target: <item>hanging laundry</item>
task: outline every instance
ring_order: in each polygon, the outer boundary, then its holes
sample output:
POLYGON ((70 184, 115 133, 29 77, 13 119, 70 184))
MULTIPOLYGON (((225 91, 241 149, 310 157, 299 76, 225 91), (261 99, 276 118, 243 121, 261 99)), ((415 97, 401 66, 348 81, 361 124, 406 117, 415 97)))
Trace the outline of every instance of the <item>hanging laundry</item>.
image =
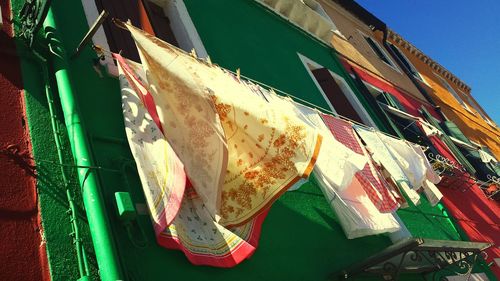
MULTIPOLYGON (((401 166, 410 183, 411 189, 418 196, 417 192, 415 191, 422 190, 428 199, 431 205, 436 205, 442 197, 441 193, 437 188, 434 183, 438 183, 440 181, 440 177, 435 173, 419 145, 411 144, 407 141, 387 136, 379 133, 379 136, 389 149, 397 161, 401 166)), ((415 203, 413 199, 411 200, 415 203)))
MULTIPOLYGON (((290 114, 294 114, 298 118, 299 118, 306 123, 308 122, 298 116, 293 104, 289 100, 289 98, 282 97, 277 94, 272 90, 268 90, 263 88, 258 85, 252 83, 246 82, 247 86, 249 86, 252 92, 269 103, 269 106, 282 109, 290 114)), ((294 191, 299 189, 303 185, 308 182, 308 178, 301 178, 289 188, 288 191, 294 191)), ((307 124, 312 128, 316 128, 310 124, 307 124)), ((324 138, 322 141, 322 147, 324 142, 324 138)))
MULTIPOLYGON (((394 197, 400 208, 405 208, 409 207, 408 201, 407 200, 403 194, 403 189, 410 189, 408 185, 403 186, 405 187, 398 186, 394 179, 386 169, 385 169, 377 163, 373 163, 376 164, 384 183, 387 187, 391 195, 394 197)), ((404 193, 407 194, 408 192, 404 193)))
POLYGON ((288 102, 299 117, 311 126, 319 130, 323 137, 323 141, 317 162, 314 168, 315 173, 328 182, 330 186, 334 187, 336 191, 341 191, 349 186, 356 173, 364 168, 369 159, 364 155, 356 153, 351 150, 335 139, 328 128, 324 123, 317 111, 302 105, 294 103, 288 99, 288 102))
POLYGON ((415 152, 419 156, 419 160, 426 170, 425 179, 422 186, 423 191, 431 206, 437 205, 441 199, 442 199, 443 195, 436 186, 435 184, 438 184, 440 182, 441 178, 434 170, 428 160, 421 146, 416 144, 409 144, 415 152))
POLYGON ((495 164, 498 163, 498 160, 490 154, 487 152, 481 149, 478 150, 478 151, 482 162, 487 163, 489 163, 490 162, 495 164))
POLYGON ((365 143, 372 154, 373 159, 378 163, 380 163, 388 172, 407 197, 414 205, 418 205, 420 201, 420 196, 416 191, 412 189, 409 177, 407 175, 410 164, 402 157, 396 153, 391 146, 393 144, 382 141, 387 138, 396 140, 373 130, 362 127, 358 125, 354 125, 353 127, 365 143))
POLYGON ((411 187, 415 190, 419 189, 426 177, 427 168, 425 166, 423 161, 420 157, 408 143, 404 140, 398 139, 381 134, 379 136, 383 142, 387 145, 396 159, 400 164, 405 174, 409 180, 411 187))
POLYGON ((426 179, 435 184, 437 184, 440 182, 441 178, 434 170, 423 150, 421 146, 416 144, 410 144, 409 142, 410 147, 414 150, 416 154, 420 156, 420 162, 421 160, 423 166, 425 166, 426 172, 426 179))
POLYGON ((271 107, 262 99, 257 97, 247 86, 214 65, 210 65, 188 55, 172 46, 153 37, 132 26, 127 25, 138 47, 143 67, 147 75, 148 87, 156 102, 161 123, 164 129, 166 137, 181 160, 196 192, 200 195, 208 211, 222 225, 227 227, 244 224, 265 210, 285 191, 302 177, 307 177, 312 170, 321 144, 321 136, 297 118, 278 108, 271 107))
MULTIPOLYGON (((386 186, 384 186, 383 182, 374 165, 370 160, 360 172, 356 173, 356 177, 362 185, 368 196, 379 210, 380 211, 385 213, 394 211, 398 208, 398 204, 393 196, 389 192, 386 186)), ((321 116, 327 126, 337 140, 355 152, 363 155, 368 156, 366 150, 354 132, 351 124, 345 121, 323 113, 321 116)))
MULTIPOLYGON (((366 236, 399 231, 401 227, 397 220, 392 213, 381 213, 368 196, 363 187, 363 183, 359 181, 359 177, 353 177, 350 185, 342 191, 337 192, 327 197, 337 216, 347 238, 352 239, 366 236)), ((317 184, 324 190, 332 191, 331 187, 324 184, 328 182, 318 177, 317 184)), ((316 173, 313 175, 316 177, 316 173)))
POLYGON ((268 210, 265 210, 248 222, 237 227, 227 228, 214 221, 205 206, 201 197, 197 195, 193 189, 189 187, 186 191, 180 211, 175 219, 158 237, 158 243, 164 247, 171 249, 177 249, 182 251, 186 256, 190 262, 196 265, 205 265, 224 268, 233 267, 252 256, 258 245, 258 241, 260 236, 262 223, 267 215, 268 210))
POLYGON ((135 77, 139 77, 142 70, 131 62, 129 62, 130 67, 123 64, 123 58, 120 57, 118 65, 125 129, 130 148, 135 160, 145 196, 154 225, 154 229, 157 236, 173 221, 179 210, 185 189, 186 179, 183 165, 165 138, 157 124, 153 119, 141 100, 140 96, 146 96, 147 92, 140 91, 145 89, 135 77))
POLYGON ((409 181, 399 164, 394 158, 389 149, 379 136, 379 135, 374 129, 370 129, 357 125, 353 125, 353 127, 358 134, 365 143, 374 160, 384 166, 384 167, 391 175, 397 182, 404 181, 409 181))
POLYGON ((131 150, 136 162, 143 189, 152 219, 158 244, 170 249, 177 249, 183 251, 186 256, 193 264, 220 267, 233 267, 252 255, 257 247, 262 223, 268 211, 265 211, 244 225, 230 229, 225 228, 213 220, 201 199, 192 188, 188 188, 185 194, 186 178, 183 165, 166 140, 158 126, 149 113, 155 106, 146 109, 145 97, 149 94, 143 86, 141 81, 146 81, 141 66, 116 55, 118 65, 126 133, 131 150))
POLYGON ((313 176, 314 180, 322 191, 336 215, 342 228, 348 239, 352 239, 364 236, 399 231, 400 225, 392 214, 382 213, 377 209, 364 190, 360 182, 356 179, 355 174, 363 169, 369 159, 364 155, 356 153, 351 150, 335 139, 317 111, 310 108, 293 102, 288 100, 302 120, 308 124, 318 129, 323 136, 323 142, 317 162, 314 168, 313 176))
MULTIPOLYGON (((427 135, 429 139, 438 152, 455 167, 451 170, 447 171, 441 175, 442 177, 439 183, 440 187, 446 187, 455 189, 458 188, 464 190, 471 187, 475 184, 468 173, 466 172, 458 162, 457 159, 445 143, 438 137, 440 133, 437 133, 434 129, 433 132, 427 135)), ((421 121, 416 121, 417 124, 425 133, 426 129, 432 126, 421 121)))

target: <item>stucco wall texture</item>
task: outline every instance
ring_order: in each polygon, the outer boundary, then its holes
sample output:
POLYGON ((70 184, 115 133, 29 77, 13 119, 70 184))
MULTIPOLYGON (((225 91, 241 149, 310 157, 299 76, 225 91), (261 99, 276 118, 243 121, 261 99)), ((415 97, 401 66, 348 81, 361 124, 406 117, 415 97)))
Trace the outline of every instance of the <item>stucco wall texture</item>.
POLYGON ((46 257, 45 244, 42 238, 42 231, 39 216, 37 200, 36 182, 29 158, 31 154, 31 147, 25 120, 25 114, 20 65, 16 52, 11 22, 9 1, 0 1, 4 25, 0 33, 0 152, 0 273, 0 280, 49 280, 48 267, 46 257))
POLYGON ((444 114, 459 127, 466 136, 473 141, 477 142, 490 148, 497 158, 500 158, 500 129, 487 123, 468 101, 466 96, 468 96, 480 106, 475 100, 473 96, 469 93, 465 93, 460 91, 456 84, 442 76, 441 77, 446 80, 468 105, 470 111, 461 106, 455 98, 445 87, 430 66, 426 64, 405 48, 398 47, 417 69, 424 79, 426 83, 420 82, 426 89, 438 106, 440 106, 444 114))

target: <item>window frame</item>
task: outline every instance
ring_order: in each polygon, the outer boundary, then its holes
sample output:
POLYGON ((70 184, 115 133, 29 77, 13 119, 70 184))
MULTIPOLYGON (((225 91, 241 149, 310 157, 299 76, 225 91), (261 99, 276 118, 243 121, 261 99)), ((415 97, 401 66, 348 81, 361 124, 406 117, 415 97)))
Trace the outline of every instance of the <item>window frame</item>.
MULTIPOLYGON (((184 0, 169 0, 167 1, 163 1, 162 5, 158 5, 165 11, 165 6, 171 4, 173 9, 175 9, 179 16, 177 23, 179 23, 179 28, 184 28, 184 30, 173 30, 177 40, 182 38, 186 45, 181 47, 186 51, 190 51, 192 47, 196 52, 198 57, 203 58, 208 57, 208 53, 204 46, 203 42, 201 39, 185 5, 184 0), (179 36, 182 32, 183 36, 179 36)), ((96 0, 81 0, 81 2, 88 25, 92 25, 99 15, 99 10, 97 6, 96 0)), ((108 51, 110 48, 107 35, 104 30, 103 26, 100 26, 92 39, 93 44, 101 46, 108 51)), ((106 56, 104 60, 100 60, 100 64, 105 67, 109 75, 114 77, 118 77, 118 68, 114 61, 111 57, 106 56)))
POLYGON ((440 84, 448 91, 461 106, 461 107, 465 109, 471 113, 474 114, 467 104, 462 98, 458 92, 450 85, 446 79, 437 74, 438 73, 433 72, 436 77, 440 80, 440 84))
POLYGON ((385 64, 390 67, 394 70, 399 73, 401 73, 396 63, 395 62, 382 46, 381 46, 377 40, 375 40, 370 36, 359 30, 358 31, 361 35, 366 45, 368 46, 375 56, 385 64), (385 59, 385 60, 381 58, 372 46, 368 41, 368 39, 371 40, 382 55, 385 59), (384 61, 387 60, 388 62, 384 61))
MULTIPOLYGON (((342 77, 329 69, 329 73, 333 76, 332 77, 335 81, 342 90, 347 98, 362 120, 369 126, 376 128, 378 127, 366 110, 350 87, 346 80, 342 77)), ((328 105, 330 110, 335 113, 337 112, 329 100, 326 94, 321 87, 315 77, 308 65, 310 65, 316 69, 325 67, 297 52, 299 58, 307 72, 328 105)))
POLYGON ((429 86, 429 84, 425 79, 418 69, 415 66, 401 50, 400 48, 399 48, 394 44, 390 42, 386 42, 396 49, 401 56, 409 67, 413 77, 417 78, 420 81, 424 83, 429 86))
POLYGON ((485 122, 492 126, 495 126, 495 124, 486 114, 480 107, 478 103, 469 95, 460 90, 459 90, 466 98, 469 104, 479 115, 485 122))

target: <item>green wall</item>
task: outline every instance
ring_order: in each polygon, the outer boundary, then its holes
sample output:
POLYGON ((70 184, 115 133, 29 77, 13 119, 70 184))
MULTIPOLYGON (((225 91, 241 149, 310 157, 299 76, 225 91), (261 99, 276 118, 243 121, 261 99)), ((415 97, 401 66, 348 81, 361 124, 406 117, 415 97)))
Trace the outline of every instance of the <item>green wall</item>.
MULTIPOLYGON (((149 216, 141 214, 130 236, 117 219, 113 195, 116 191, 130 191, 136 204, 145 204, 136 169, 130 153, 124 132, 118 80, 111 77, 100 78, 92 66, 93 53, 88 47, 78 58, 70 61, 70 72, 96 163, 111 170, 100 170, 99 175, 114 235, 127 280, 291 280, 325 280, 327 276, 390 245, 389 239, 383 235, 347 240, 321 192, 315 185, 307 184, 298 191, 284 194, 274 205, 264 223, 259 247, 251 259, 232 269, 222 269, 191 265, 180 251, 167 250, 156 245, 149 216), (144 231, 149 244, 142 248, 135 247, 132 241, 143 239, 139 227, 144 231)), ((345 73, 331 50, 250 0, 208 0, 202 1, 186 0, 186 5, 213 62, 230 69, 241 68, 243 75, 256 79, 326 108, 325 102, 298 57, 298 52, 345 77, 345 73)), ((38 183, 43 222, 53 280, 77 280, 77 267, 66 214, 67 204, 63 195, 59 167, 49 164, 38 167, 46 171, 38 183)), ((28 117, 35 158, 57 161, 43 89, 43 80, 37 68, 27 60, 23 60, 23 75, 25 83, 28 117)), ((422 211, 433 215, 423 216, 419 210, 399 211, 401 216, 414 235, 432 238, 460 239, 450 222, 438 209, 427 206, 425 202, 422 211)), ((63 44, 70 54, 88 29, 80 1, 53 1, 53 7, 63 44)), ((79 222, 82 228, 87 249, 91 248, 86 222, 82 218, 79 222)), ((67 142, 65 148, 67 163, 72 163, 67 142)), ((96 279, 95 258, 89 254, 94 274, 96 279)), ((57 116, 62 133, 66 131, 60 116, 57 116)), ((13 0, 17 9, 21 0, 13 0)), ((75 193, 79 195, 77 188, 72 184, 75 193)), ((418 276, 411 279, 421 280, 418 276)))
MULTIPOLYGON (((41 62, 32 52, 34 50, 43 56, 47 51, 43 41, 43 36, 38 34, 33 49, 29 49, 23 40, 16 36, 16 48, 21 61, 21 66, 23 81, 25 106, 33 152, 37 166, 37 191, 43 231, 43 238, 46 246, 50 272, 52 280, 75 280, 79 278, 78 267, 73 240, 70 236, 71 232, 70 218, 67 212, 69 208, 66 192, 58 159, 45 90, 45 82, 42 65, 48 66, 50 64, 41 62)), ((90 270, 93 276, 97 276, 97 269, 90 236, 81 200, 80 192, 75 173, 75 169, 71 167, 66 167, 66 172, 69 177, 69 187, 77 204, 77 222, 79 226, 84 246, 88 252, 90 270)), ((61 114, 57 91, 52 87, 54 92, 56 109, 56 123, 62 133, 62 145, 65 164, 70 165, 74 162, 71 154, 63 118, 61 114)), ((12 14, 18 14, 24 2, 19 0, 12 0, 12 14)), ((20 21, 15 15, 14 20, 15 35, 20 34, 20 21)), ((53 86, 53 81, 47 82, 53 86)), ((81 30, 85 29, 82 25, 81 30)))

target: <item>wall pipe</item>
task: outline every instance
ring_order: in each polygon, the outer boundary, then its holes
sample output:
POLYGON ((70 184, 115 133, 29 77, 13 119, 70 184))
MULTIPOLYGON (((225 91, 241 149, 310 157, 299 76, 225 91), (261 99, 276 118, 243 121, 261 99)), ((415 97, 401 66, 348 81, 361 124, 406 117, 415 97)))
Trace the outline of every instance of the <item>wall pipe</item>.
MULTIPOLYGON (((75 245, 75 249, 80 277, 79 281, 89 280, 90 271, 85 249, 82 242, 77 221, 77 212, 71 192, 69 188, 69 181, 65 169, 68 165, 64 165, 64 159, 62 146, 61 133, 57 124, 57 119, 52 90, 50 86, 49 72, 46 59, 34 49, 32 52, 19 54, 23 58, 35 64, 39 67, 43 77, 45 91, 51 123, 52 131, 58 156, 58 164, 60 168, 62 178, 66 191, 68 203, 68 212, 70 219, 72 233, 69 235, 73 238, 73 242, 75 245)), ((16 53, 8 53, 6 54, 16 56, 16 53)), ((37 164, 41 160, 34 159, 37 164)))
POLYGON ((73 243, 75 244, 75 249, 77 257, 78 267, 80 276, 80 280, 90 275, 88 263, 86 257, 86 253, 81 238, 76 216, 76 208, 74 202, 73 197, 69 188, 69 181, 65 170, 63 152, 61 142, 61 133, 57 124, 53 95, 50 85, 49 74, 46 64, 40 63, 43 72, 45 83, 45 90, 51 122, 52 130, 57 152, 63 181, 65 188, 69 206, 68 213, 70 220, 72 232, 70 235, 73 239, 73 243))
POLYGON ((72 152, 77 168, 79 181, 82 191, 83 201, 88 219, 89 226, 98 265, 100 278, 104 281, 110 281, 123 280, 122 273, 115 244, 106 212, 106 208, 104 200, 100 192, 101 189, 95 169, 85 168, 95 166, 91 157, 90 148, 84 127, 81 120, 77 104, 77 100, 70 80, 67 59, 64 49, 56 33, 56 21, 51 7, 49 10, 47 16, 43 24, 47 41, 52 58, 52 62, 56 80, 66 127, 72 152))

